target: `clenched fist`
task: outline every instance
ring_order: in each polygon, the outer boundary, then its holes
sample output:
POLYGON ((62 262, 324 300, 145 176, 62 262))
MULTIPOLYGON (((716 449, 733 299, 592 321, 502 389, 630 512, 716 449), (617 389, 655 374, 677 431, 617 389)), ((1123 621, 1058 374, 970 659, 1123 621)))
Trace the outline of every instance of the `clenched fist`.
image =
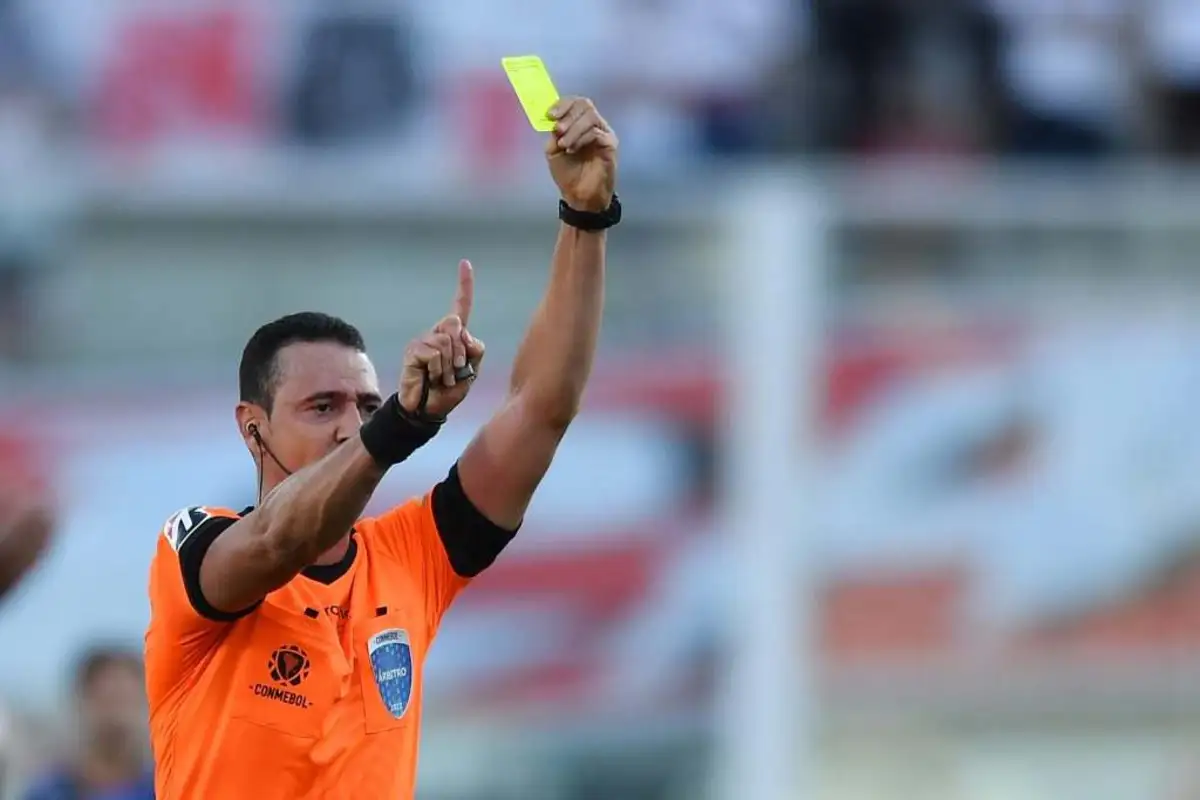
POLYGON ((399 403, 408 413, 444 417, 464 400, 480 367, 485 351, 484 343, 470 334, 467 327, 473 301, 474 281, 472 265, 464 259, 459 265, 457 290, 449 313, 429 331, 409 344, 405 351, 399 390, 399 403))
POLYGON ((565 203, 578 211, 601 212, 609 208, 615 191, 618 143, 617 137, 591 101, 584 97, 562 98, 549 112, 549 116, 558 122, 546 145, 546 154, 551 174, 565 203))

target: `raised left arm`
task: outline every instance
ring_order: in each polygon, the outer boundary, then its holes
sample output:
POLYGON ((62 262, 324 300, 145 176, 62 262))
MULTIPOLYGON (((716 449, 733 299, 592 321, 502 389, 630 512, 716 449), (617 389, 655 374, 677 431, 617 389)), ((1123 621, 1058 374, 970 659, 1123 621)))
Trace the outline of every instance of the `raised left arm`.
POLYGON ((457 462, 463 493, 483 516, 500 528, 514 531, 521 523, 530 500, 549 467, 561 439, 577 413, 593 365, 603 310, 607 226, 614 223, 617 138, 589 100, 574 97, 560 102, 551 113, 559 122, 545 149, 550 168, 566 206, 554 251, 548 287, 520 346, 513 367, 507 398, 499 411, 483 426, 457 462))

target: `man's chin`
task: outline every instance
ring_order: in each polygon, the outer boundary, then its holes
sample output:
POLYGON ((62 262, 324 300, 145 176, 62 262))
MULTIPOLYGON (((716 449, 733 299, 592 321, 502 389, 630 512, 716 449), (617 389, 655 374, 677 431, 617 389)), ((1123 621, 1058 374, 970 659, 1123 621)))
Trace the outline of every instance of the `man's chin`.
POLYGON ((140 739, 139 732, 130 725, 115 723, 110 725, 99 725, 91 733, 93 740, 102 751, 115 755, 125 753, 137 747, 140 739))

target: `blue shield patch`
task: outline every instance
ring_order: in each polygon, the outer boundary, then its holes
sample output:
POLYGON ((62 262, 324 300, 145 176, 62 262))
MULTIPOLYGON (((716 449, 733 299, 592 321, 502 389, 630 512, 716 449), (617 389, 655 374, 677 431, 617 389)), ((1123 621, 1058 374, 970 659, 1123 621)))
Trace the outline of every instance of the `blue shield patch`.
POLYGON ((372 636, 368 641, 368 652, 374 679, 384 705, 394 718, 401 719, 409 707, 413 689, 414 675, 411 643, 408 633, 401 629, 388 629, 372 636))

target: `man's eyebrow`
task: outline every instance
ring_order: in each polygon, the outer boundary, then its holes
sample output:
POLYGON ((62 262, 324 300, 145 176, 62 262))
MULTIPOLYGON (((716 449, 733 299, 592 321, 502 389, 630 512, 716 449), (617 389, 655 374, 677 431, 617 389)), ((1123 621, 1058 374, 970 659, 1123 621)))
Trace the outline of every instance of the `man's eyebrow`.
POLYGON ((345 399, 347 395, 343 392, 335 391, 323 391, 309 395, 302 400, 301 404, 306 405, 322 401, 331 402, 345 399))
MULTIPOLYGON (((349 398, 349 393, 338 391, 322 391, 310 395, 304 398, 301 402, 302 406, 318 402, 330 402, 343 401, 349 398)), ((368 403, 381 404, 383 401, 380 395, 374 392, 364 392, 356 395, 355 399, 357 404, 364 404, 368 403)))

